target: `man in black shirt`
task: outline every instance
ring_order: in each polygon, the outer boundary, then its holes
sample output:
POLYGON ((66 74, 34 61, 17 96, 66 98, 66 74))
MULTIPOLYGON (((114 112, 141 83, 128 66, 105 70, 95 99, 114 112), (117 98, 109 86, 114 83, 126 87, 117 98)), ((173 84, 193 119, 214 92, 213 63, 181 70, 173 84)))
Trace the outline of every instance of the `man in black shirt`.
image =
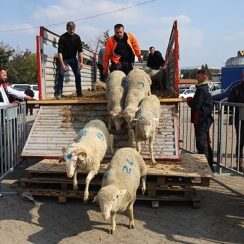
POLYGON ((58 46, 58 54, 60 66, 57 87, 56 85, 56 90, 54 96, 58 99, 62 98, 63 85, 64 73, 68 71, 70 66, 75 76, 75 80, 77 97, 81 97, 83 96, 81 86, 81 77, 80 70, 82 69, 83 65, 83 52, 81 40, 79 36, 80 35, 75 34, 75 23, 73 22, 68 22, 66 26, 66 28, 67 32, 62 35, 59 39, 58 46), (78 51, 79 62, 76 56, 78 51))
POLYGON ((161 53, 158 51, 156 51, 154 47, 150 47, 149 50, 149 55, 147 61, 147 66, 155 70, 157 70, 162 66, 163 66, 165 62, 163 58, 161 53))

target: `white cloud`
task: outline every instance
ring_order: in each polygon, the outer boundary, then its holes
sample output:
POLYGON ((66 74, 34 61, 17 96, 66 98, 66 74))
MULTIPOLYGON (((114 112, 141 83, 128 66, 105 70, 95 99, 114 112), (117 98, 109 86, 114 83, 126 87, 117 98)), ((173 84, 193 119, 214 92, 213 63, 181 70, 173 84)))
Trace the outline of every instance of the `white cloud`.
POLYGON ((175 16, 163 17, 161 18, 161 22, 164 24, 170 24, 174 22, 174 20, 176 20, 180 23, 183 24, 187 24, 191 22, 191 18, 189 16, 181 15, 177 15, 179 16, 175 16))
POLYGON ((203 42, 204 36, 202 31, 197 29, 191 28, 181 28, 179 32, 179 36, 180 44, 182 48, 200 48, 203 44, 203 42))

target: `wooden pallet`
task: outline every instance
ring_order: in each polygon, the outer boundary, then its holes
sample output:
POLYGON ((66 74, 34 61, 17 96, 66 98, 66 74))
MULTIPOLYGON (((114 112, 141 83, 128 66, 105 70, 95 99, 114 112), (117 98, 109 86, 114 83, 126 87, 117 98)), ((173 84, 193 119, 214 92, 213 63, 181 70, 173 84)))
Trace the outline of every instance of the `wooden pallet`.
MULTIPOLYGON (((138 190, 137 200, 147 200, 151 201, 153 207, 158 207, 160 201, 188 201, 192 202, 194 207, 199 207, 200 200, 196 196, 195 186, 200 186, 205 187, 209 186, 211 179, 213 175, 209 167, 204 155, 188 154, 182 154, 182 162, 168 161, 154 166, 148 163, 147 190, 145 195, 141 194, 140 190, 138 190)), ((78 171, 78 180, 79 190, 75 191, 72 188, 72 180, 66 177, 65 167, 64 163, 60 163, 56 160, 45 159, 26 169, 26 177, 21 179, 21 186, 23 187, 23 191, 28 191, 34 196, 58 197, 59 203, 65 203, 68 198, 83 198, 83 191, 85 183, 86 172, 78 171)), ((101 165, 98 175, 90 182, 90 199, 93 199, 94 195, 96 195, 100 188, 103 174, 108 164, 106 162, 101 165)))

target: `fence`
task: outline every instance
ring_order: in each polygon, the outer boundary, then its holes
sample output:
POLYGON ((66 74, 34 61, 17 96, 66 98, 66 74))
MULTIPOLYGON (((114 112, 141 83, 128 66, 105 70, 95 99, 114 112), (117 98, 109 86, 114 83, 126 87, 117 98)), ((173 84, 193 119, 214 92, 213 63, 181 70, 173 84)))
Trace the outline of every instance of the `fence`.
MULTIPOLYGON (((244 121, 244 104, 236 103, 229 103, 225 101, 214 103, 214 109, 213 113, 214 121, 210 129, 210 134, 213 152, 214 152, 214 161, 217 162, 218 171, 221 172, 223 168, 239 173, 243 173, 241 166, 243 167, 243 158, 239 155, 243 155, 244 121), (237 113, 239 114, 239 120, 234 119, 237 113), (238 124, 237 130, 235 128, 238 124)), ((197 153, 195 142, 194 127, 190 120, 190 110, 189 106, 185 103, 181 103, 179 106, 180 137, 181 147, 182 149, 193 153, 197 153)))
POLYGON ((20 161, 20 155, 26 140, 26 102, 22 102, 18 105, 8 105, 0 107, 0 127, 1 125, 0 132, 0 181, 10 172, 14 169, 14 168, 20 161))

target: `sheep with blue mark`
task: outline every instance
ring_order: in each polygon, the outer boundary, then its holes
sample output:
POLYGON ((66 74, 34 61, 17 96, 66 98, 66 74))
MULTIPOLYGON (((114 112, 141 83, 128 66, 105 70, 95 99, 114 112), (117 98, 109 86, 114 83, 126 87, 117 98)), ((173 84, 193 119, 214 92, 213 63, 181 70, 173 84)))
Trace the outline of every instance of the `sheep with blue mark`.
POLYGON ((77 172, 79 167, 83 171, 88 172, 86 179, 86 184, 84 194, 84 202, 88 201, 89 197, 89 186, 90 182, 98 172, 100 167, 100 164, 106 154, 108 147, 113 154, 113 135, 109 133, 104 122, 100 120, 92 120, 86 124, 80 132, 78 141, 74 142, 68 147, 62 149, 63 154, 61 160, 65 161, 67 177, 73 177, 73 189, 76 190, 78 189, 77 178, 77 172))
POLYGON ((136 197, 137 190, 141 182, 142 190, 143 195, 146 190, 146 182, 147 168, 145 163, 143 159, 139 153, 135 149, 131 148, 123 148, 118 150, 117 150, 113 157, 104 174, 102 181, 102 187, 93 201, 98 201, 101 209, 102 214, 105 220, 111 219, 111 233, 113 234, 115 230, 116 226, 116 222, 115 217, 117 212, 123 212, 127 210, 129 217, 129 228, 134 228, 134 214, 133 207, 136 197))
POLYGON ((144 98, 141 102, 139 106, 139 110, 137 112, 134 120, 135 122, 135 133, 136 147, 138 152, 141 153, 141 141, 144 141, 149 140, 149 150, 151 158, 151 160, 153 164, 157 164, 157 163, 154 157, 153 146, 155 140, 156 132, 157 127, 158 129, 161 110, 160 105, 160 101, 157 96, 153 95, 144 98))
POLYGON ((150 77, 146 74, 144 70, 137 68, 129 72, 129 73, 126 78, 127 83, 127 87, 126 88, 127 92, 125 100, 125 107, 123 111, 123 115, 128 125, 128 129, 129 129, 128 133, 129 137, 129 145, 132 146, 133 136, 133 132, 131 129, 131 123, 135 117, 135 114, 138 109, 139 104, 143 98, 151 94, 150 85, 151 87, 151 81, 150 77))
POLYGON ((108 128, 111 132, 112 122, 112 120, 115 125, 116 129, 116 131, 120 131, 121 130, 121 126, 124 120, 121 113, 122 113, 124 106, 125 91, 124 86, 124 80, 126 76, 123 71, 116 70, 109 74, 109 75, 106 82, 107 89, 106 90, 107 103, 107 107, 109 118, 109 123, 108 128))

